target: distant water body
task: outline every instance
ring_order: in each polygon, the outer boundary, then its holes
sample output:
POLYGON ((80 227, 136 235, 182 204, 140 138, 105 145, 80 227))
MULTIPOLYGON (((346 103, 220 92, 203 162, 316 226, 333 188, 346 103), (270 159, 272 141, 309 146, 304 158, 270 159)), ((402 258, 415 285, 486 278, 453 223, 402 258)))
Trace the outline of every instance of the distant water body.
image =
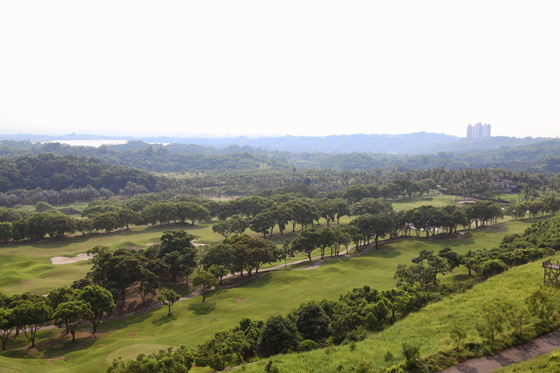
POLYGON ((126 144, 129 140, 54 140, 50 141, 46 141, 45 143, 58 143, 65 144, 73 146, 84 146, 99 147, 103 145, 117 145, 126 144))
MULTIPOLYGON (((42 143, 59 143, 68 145, 73 146, 84 146, 99 147, 103 145, 118 145, 127 144, 129 140, 53 140, 49 141, 46 141, 42 143)), ((169 145, 169 143, 151 142, 147 142, 147 144, 159 144, 165 146, 169 145)))

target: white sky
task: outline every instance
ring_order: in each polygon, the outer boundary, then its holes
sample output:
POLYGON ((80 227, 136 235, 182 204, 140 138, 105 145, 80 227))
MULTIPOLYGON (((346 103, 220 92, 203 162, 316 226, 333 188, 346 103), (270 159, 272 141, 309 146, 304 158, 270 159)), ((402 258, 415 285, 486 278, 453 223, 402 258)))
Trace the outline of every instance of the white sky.
POLYGON ((402 133, 425 131, 465 136, 467 123, 492 123, 492 135, 556 137, 560 132, 560 1, 550 1, 342 1, 268 0, 182 1, 34 1, 0 0, 0 133, 26 133, 51 134, 80 133, 142 136, 149 135, 318 135, 364 133, 402 133))

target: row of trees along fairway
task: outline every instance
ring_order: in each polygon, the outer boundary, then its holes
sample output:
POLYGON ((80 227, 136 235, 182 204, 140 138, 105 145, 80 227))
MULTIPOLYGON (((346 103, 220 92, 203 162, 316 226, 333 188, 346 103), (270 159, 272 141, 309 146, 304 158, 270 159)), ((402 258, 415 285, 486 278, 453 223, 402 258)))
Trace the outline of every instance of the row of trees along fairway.
POLYGON ((75 335, 78 325, 85 320, 89 321, 92 326, 92 334, 95 334, 103 316, 112 312, 115 306, 111 293, 102 287, 95 285, 89 285, 80 290, 72 288, 63 287, 52 290, 46 297, 28 293, 7 296, 0 293, 0 338, 2 342, 2 350, 6 350, 6 343, 13 333, 16 337, 22 332, 31 343, 31 347, 35 347, 35 341, 38 330, 47 323, 53 322, 57 325, 65 325, 66 333, 72 335, 72 340, 75 341, 75 335))

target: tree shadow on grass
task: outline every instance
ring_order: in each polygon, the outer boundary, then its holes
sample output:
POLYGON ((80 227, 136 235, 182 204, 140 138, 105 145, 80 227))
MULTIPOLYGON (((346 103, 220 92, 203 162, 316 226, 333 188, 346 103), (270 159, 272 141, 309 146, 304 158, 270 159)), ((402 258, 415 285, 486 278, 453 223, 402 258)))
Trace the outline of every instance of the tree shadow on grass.
POLYGON ((155 320, 151 323, 155 326, 160 326, 176 320, 176 316, 172 313, 171 315, 166 314, 160 318, 156 320, 155 320))
POLYGON ((387 245, 383 245, 383 247, 377 250, 373 249, 363 255, 369 257, 388 258, 394 258, 398 257, 402 255, 402 251, 401 251, 397 248, 387 245))
POLYGON ((473 276, 469 276, 468 274, 452 274, 451 277, 453 282, 456 283, 461 283, 473 278, 473 276))
POLYGON ((21 335, 17 337, 18 341, 12 339, 8 344, 9 350, 3 353, 3 356, 15 358, 29 358, 33 357, 47 359, 59 358, 70 352, 86 349, 90 347, 97 341, 96 337, 87 332, 78 331, 76 334, 76 341, 73 342, 70 334, 66 335, 63 329, 54 329, 46 333, 42 331, 40 336, 36 341, 36 347, 32 348, 30 343, 25 337, 21 335))
POLYGON ((260 273, 256 279, 254 274, 252 277, 253 277, 252 281, 250 278, 250 282, 245 285, 242 286, 244 286, 252 288, 260 288, 266 285, 270 282, 272 278, 272 274, 269 272, 265 272, 267 273, 260 273))
POLYGON ((206 315, 210 313, 215 310, 216 306, 216 303, 193 303, 189 306, 189 310, 193 311, 195 314, 200 315, 206 315))

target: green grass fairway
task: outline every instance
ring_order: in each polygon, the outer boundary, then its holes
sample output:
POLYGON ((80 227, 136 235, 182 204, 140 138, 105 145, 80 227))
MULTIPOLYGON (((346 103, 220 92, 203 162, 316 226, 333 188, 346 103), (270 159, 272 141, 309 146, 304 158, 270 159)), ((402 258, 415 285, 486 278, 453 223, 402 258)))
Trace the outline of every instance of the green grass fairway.
MULTIPOLYGON (((455 324, 462 325, 467 331, 467 342, 481 342, 475 327, 483 305, 493 300, 507 301, 520 308, 523 304, 523 299, 542 282, 541 260, 537 262, 511 269, 476 286, 467 292, 449 297, 440 302, 432 304, 396 323, 392 326, 376 334, 371 334, 362 342, 358 342, 353 350, 348 346, 340 346, 298 354, 279 355, 252 365, 246 365, 247 371, 262 372, 266 361, 271 360, 280 371, 294 371, 319 372, 336 371, 339 366, 346 368, 357 366, 362 360, 373 372, 403 361, 401 354, 402 343, 406 342, 420 346, 421 355, 426 356, 441 350, 450 350, 449 328, 455 324), (393 361, 387 362, 383 358, 388 351, 397 356, 393 361)), ((554 256, 552 260, 558 260, 560 256, 554 256)))
POLYGON ((80 236, 64 238, 60 240, 49 239, 33 242, 4 245, 0 246, 0 291, 9 294, 31 291, 43 294, 54 287, 68 285, 85 275, 89 269, 87 261, 62 265, 51 265, 50 258, 54 256, 64 256, 73 257, 79 253, 83 253, 96 246, 107 246, 114 249, 132 246, 144 246, 150 242, 159 242, 163 231, 170 229, 185 229, 203 243, 216 243, 222 240, 221 236, 212 232, 211 225, 205 224, 192 226, 184 225, 166 225, 135 227, 128 230, 121 230, 107 234, 99 233, 86 238, 80 236))
MULTIPOLYGON (((201 304, 200 296, 173 305, 173 317, 166 317, 166 308, 146 312, 133 317, 102 324, 101 333, 97 339, 89 338, 85 332, 75 345, 61 339, 60 330, 39 332, 37 351, 29 351, 26 339, 19 336, 15 344, 10 340, 7 352, 0 354, 0 365, 27 372, 62 371, 96 372, 102 370, 116 357, 134 358, 137 354, 152 352, 164 346, 174 346, 185 345, 191 348, 210 338, 215 332, 233 327, 244 317, 264 320, 271 315, 286 314, 303 302, 327 298, 334 299, 354 288, 368 285, 382 290, 395 286, 394 273, 398 263, 407 263, 423 249, 437 250, 446 246, 451 246, 461 253, 469 249, 497 246, 505 234, 522 231, 530 224, 523 222, 509 222, 502 225, 468 233, 459 239, 451 240, 417 238, 390 242, 383 250, 373 251, 350 258, 342 258, 324 262, 321 266, 309 270, 282 270, 264 274, 253 282, 241 287, 214 291, 208 296, 206 304, 201 304)), ((143 241, 136 238, 133 242, 150 242, 167 227, 155 227, 136 233, 143 237, 143 241)), ((462 268, 453 274, 442 277, 443 282, 454 282, 464 278, 466 271, 462 268)), ((113 242, 115 246, 130 239, 126 232, 119 233, 121 241, 113 242)), ((193 234, 208 233, 209 227, 202 226, 193 234)), ((297 265, 298 269, 307 268, 307 264, 297 265)))
MULTIPOLYGON (((150 242, 159 242, 162 233, 169 229, 184 229, 195 236, 200 243, 216 244, 223 240, 222 236, 213 232, 211 224, 199 224, 192 226, 185 224, 173 224, 171 225, 144 226, 113 232, 108 234, 96 233, 85 239, 79 235, 58 240, 48 239, 35 242, 0 245, 0 291, 9 294, 19 293, 28 291, 46 295, 51 288, 68 285, 84 276, 89 271, 89 265, 86 261, 70 264, 56 266, 51 264, 50 258, 54 256, 64 256, 73 257, 77 254, 82 253, 96 246, 107 246, 114 249, 135 246, 143 247, 150 242)), ((431 197, 405 199, 393 202, 396 209, 408 209, 431 203, 438 206, 452 203, 447 197, 443 199, 437 196, 431 197)), ((281 236, 276 226, 272 239, 279 247, 287 240, 291 241, 295 236, 290 226, 281 236)), ((296 257, 288 258, 288 263, 306 259, 305 255, 296 253, 296 257)), ((76 203, 57 207, 65 207, 84 208, 87 203, 76 203)), ((341 218, 340 224, 348 224, 354 218, 346 216, 341 218)), ((23 210, 32 211, 35 206, 28 205, 20 207, 23 210)), ((278 263, 263 266, 263 269, 280 264, 278 263)), ((262 236, 248 230, 253 236, 262 236)), ((315 250, 313 256, 319 255, 319 250, 315 250)), ((326 221, 321 221, 322 226, 326 225, 326 221)), ((296 231, 300 230, 302 226, 297 226, 296 231)))
POLYGON ((437 207, 443 207, 454 203, 455 197, 453 196, 447 196, 439 194, 434 195, 432 194, 427 197, 421 197, 407 198, 399 200, 392 200, 393 209, 397 211, 402 211, 411 209, 419 207, 425 205, 431 205, 437 207))

